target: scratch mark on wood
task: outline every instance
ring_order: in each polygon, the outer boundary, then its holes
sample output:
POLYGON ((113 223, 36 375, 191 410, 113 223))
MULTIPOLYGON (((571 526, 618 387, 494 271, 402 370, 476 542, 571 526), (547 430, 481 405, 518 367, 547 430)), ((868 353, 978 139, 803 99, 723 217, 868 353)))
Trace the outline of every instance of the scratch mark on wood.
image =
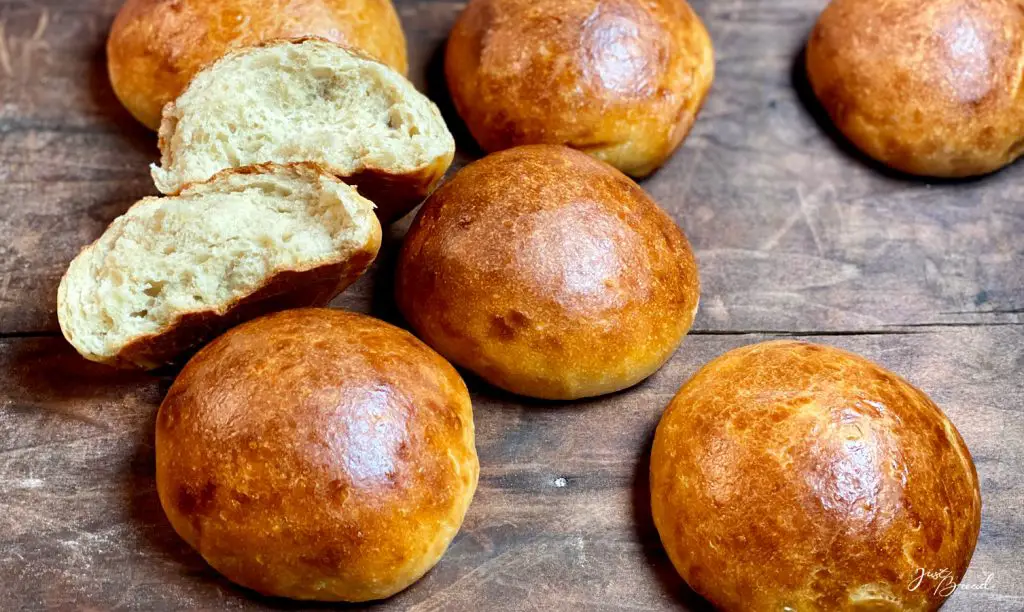
MULTIPOLYGON (((444 590, 423 601, 418 607, 422 609, 426 609, 439 606, 451 600, 452 592, 458 592, 457 586, 468 581, 471 583, 478 579, 484 581, 497 579, 497 569, 509 563, 513 563, 520 560, 522 551, 519 547, 513 547, 485 561, 453 582, 444 590)), ((526 548, 541 538, 533 538, 519 545, 526 548)), ((536 557, 530 565, 535 565, 541 561, 536 557)))
POLYGON ((969 311, 965 310, 953 311, 945 311, 938 313, 941 315, 975 315, 998 314, 1024 314, 1024 308, 1011 308, 1009 309, 1002 309, 980 310, 969 311))
MULTIPOLYGON (((758 336, 801 337, 822 337, 833 336, 837 337, 848 336, 861 336, 898 335, 938 333, 918 330, 901 330, 895 328, 900 326, 893 326, 894 329, 876 329, 833 331, 811 331, 807 330, 801 331, 773 330, 691 330, 688 335, 697 336, 745 336, 749 335, 758 336)), ((952 324, 954 328, 960 324, 952 324)))
POLYGON ((978 328, 995 327, 1003 327, 1024 326, 1024 322, 1011 322, 934 322, 916 323, 894 324, 886 325, 886 327, 903 328, 956 327, 978 328))
POLYGON ((106 433, 89 436, 85 436, 66 440, 60 440, 29 444, 4 449, 0 449, 0 457, 11 455, 18 455, 39 449, 56 446, 68 446, 92 440, 112 438, 110 434, 106 433))
POLYGON ((800 211, 804 218, 817 250, 819 256, 824 256, 824 250, 820 235, 814 224, 811 213, 812 207, 804 195, 802 186, 798 185, 796 190, 800 211))
MULTIPOLYGON (((11 41, 18 43, 18 52, 21 65, 22 77, 31 77, 35 72, 33 65, 36 58, 36 51, 49 51, 49 44, 44 38, 50 19, 49 8, 43 7, 40 11, 35 28, 31 35, 18 41, 11 41)), ((11 69, 9 76, 15 76, 9 53, 6 61, 11 69)), ((5 47, 4 54, 8 51, 5 44, 0 46, 5 47)))
POLYGON ((37 408, 45 410, 49 413, 63 418, 69 420, 85 424, 96 428, 102 431, 113 432, 113 428, 108 424, 87 414, 83 414, 76 411, 73 407, 57 402, 48 402, 36 404, 37 408))
POLYGON ((771 236, 763 242, 759 250, 766 251, 772 251, 778 244, 782 237, 786 235, 792 228, 798 220, 806 216, 802 208, 796 211, 788 217, 780 228, 771 236))
POLYGON ((36 28, 30 39, 31 41, 35 42, 41 40, 49 22, 49 12, 47 8, 43 6, 38 20, 36 28))
POLYGON ((10 58, 10 54, 7 45, 7 39, 5 31, 6 23, 2 20, 0 20, 0 66, 7 77, 13 77, 14 73, 10 58))
MULTIPOLYGON (((34 531, 40 531, 41 526, 56 531, 63 529, 71 532, 78 537, 79 541, 70 541, 76 544, 80 542, 88 542, 105 543, 109 541, 107 537, 86 531, 70 524, 23 505, 15 505, 0 501, 0 509, 4 509, 3 516, 9 520, 16 520, 19 514, 24 518, 26 523, 30 523, 34 531)), ((67 544, 69 542, 61 542, 67 544)))
POLYGON ((724 301, 720 296, 716 295, 708 299, 706 306, 702 309, 711 319, 719 323, 727 323, 730 318, 729 310, 724 301))
POLYGON ((685 198, 691 191, 692 180, 703 157, 705 147, 701 146, 696 148, 696 152, 692 161, 691 166, 680 184, 678 192, 685 198))
POLYGON ((33 478, 25 478, 15 482, 13 487, 21 489, 37 489, 42 488, 45 484, 44 480, 37 478, 33 478))

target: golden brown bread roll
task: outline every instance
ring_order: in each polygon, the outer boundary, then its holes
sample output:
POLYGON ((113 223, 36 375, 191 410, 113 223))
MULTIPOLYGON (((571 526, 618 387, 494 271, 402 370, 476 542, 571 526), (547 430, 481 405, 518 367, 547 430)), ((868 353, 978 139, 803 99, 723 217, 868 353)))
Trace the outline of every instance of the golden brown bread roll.
POLYGON ((563 144, 586 152, 635 177, 644 177, 662 165, 688 134, 713 80, 714 66, 711 41, 700 19, 683 0, 471 0, 455 25, 446 48, 446 77, 455 105, 477 142, 489 152, 527 144, 563 144))
POLYGON ((108 68, 114 91, 125 106, 139 121, 154 131, 159 127, 163 105, 176 99, 196 72, 228 51, 279 38, 318 36, 359 49, 405 74, 407 69, 406 44, 398 17, 390 0, 127 0, 114 21, 107 45, 108 68))
POLYGON ((655 436, 650 469, 653 518, 672 563, 692 588, 723 610, 764 611, 873 611, 936 610, 949 593, 927 578, 915 587, 918 570, 948 570, 958 584, 968 566, 979 534, 981 504, 978 479, 970 454, 957 430, 928 397, 902 379, 866 359, 835 348, 793 341, 774 341, 736 349, 710 362, 683 386, 662 417, 655 436))
POLYGON ((1024 60, 1024 11, 1019 0, 833 0, 822 14, 808 41, 806 63, 810 84, 840 131, 866 154, 891 167, 907 173, 939 177, 961 177, 990 173, 1010 163, 1024 152, 1024 103, 1019 94, 1022 84, 1021 64, 1024 60))
POLYGON ((207 346, 189 362, 169 391, 159 411, 156 428, 156 482, 161 503, 174 529, 216 569, 234 582, 268 595, 332 601, 364 601, 389 597, 415 582, 440 559, 462 522, 476 487, 478 472, 472 411, 466 387, 454 368, 407 332, 366 316, 321 308, 282 312, 239 326, 207 346))
POLYGON ((536 145, 501 151, 468 166, 427 200, 409 231, 398 262, 396 302, 419 336, 443 355, 495 385, 518 394, 549 399, 572 399, 609 393, 634 385, 656 371, 673 354, 692 324, 700 296, 697 268, 686 238, 672 220, 634 182, 610 166, 577 151, 560 146, 536 145))

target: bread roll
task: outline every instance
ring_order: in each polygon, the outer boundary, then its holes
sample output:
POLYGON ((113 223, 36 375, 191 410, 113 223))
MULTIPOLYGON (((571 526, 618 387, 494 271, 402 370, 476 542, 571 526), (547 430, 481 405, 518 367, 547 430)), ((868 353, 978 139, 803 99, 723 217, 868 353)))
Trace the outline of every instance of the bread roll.
POLYGON ((160 408, 156 426, 156 484, 161 503, 174 529, 216 569, 230 580, 264 594, 300 599, 358 602, 389 597, 416 581, 438 562, 461 525, 476 488, 479 468, 474 442, 473 416, 467 389, 455 369, 407 332, 366 316, 336 311, 311 309, 282 312, 236 327, 198 353, 181 372, 160 408))
POLYGON ((1024 150, 1024 103, 1020 96, 1024 50, 1024 14, 1020 3, 995 0, 835 0, 823 11, 807 45, 807 73, 814 91, 840 131, 867 155, 901 172, 936 177, 963 177, 990 173, 1017 159, 1024 150))
POLYGON ((407 68, 406 43, 397 14, 389 0, 127 0, 116 17, 107 44, 108 70, 115 93, 133 115, 152 130, 159 128, 162 106, 178 97, 195 73, 230 50, 254 45, 273 39, 306 36, 318 36, 358 49, 384 62, 404 74, 407 68))
POLYGON ((277 41, 264 46, 233 52, 197 74, 182 96, 165 108, 160 134, 161 165, 151 169, 158 190, 173 195, 192 182, 203 181, 222 169, 267 162, 316 162, 353 185, 378 205, 378 213, 384 223, 402 216, 422 201, 444 174, 454 156, 454 142, 436 106, 394 70, 330 42, 319 40, 277 41))
POLYGON ((655 372, 675 351, 692 324, 700 295, 697 270, 688 242, 677 226, 634 182, 608 165, 566 147, 536 144, 493 154, 464 168, 425 203, 409 231, 399 257, 397 273, 397 303, 418 335, 451 361, 474 372, 495 385, 518 394, 549 399, 573 399, 610 393, 634 385, 655 372))
POLYGON ((981 502, 978 479, 970 454, 956 429, 928 397, 901 378, 860 357, 835 348, 793 341, 775 341, 735 349, 709 363, 684 385, 661 418, 654 440, 650 470, 653 519, 672 563, 692 588, 723 611, 920 611, 937 609, 949 592, 940 580, 919 576, 920 569, 937 573, 945 569, 957 584, 968 567, 979 534, 981 502))
POLYGON ((471 0, 453 28, 446 51, 447 82, 457 109, 480 146, 491 152, 526 144, 561 144, 582 150, 635 177, 645 177, 663 164, 688 134, 713 80, 714 68, 712 45, 701 20, 683 0, 471 0))
POLYGON ((65 337, 86 359, 126 367, 153 368, 163 364, 241 320, 283 308, 326 304, 364 272, 378 253, 382 233, 371 202, 359 196, 355 190, 315 166, 298 164, 288 167, 268 165, 221 173, 208 183, 194 185, 176 197, 143 199, 112 223, 103 235, 72 261, 58 289, 58 318, 65 337))

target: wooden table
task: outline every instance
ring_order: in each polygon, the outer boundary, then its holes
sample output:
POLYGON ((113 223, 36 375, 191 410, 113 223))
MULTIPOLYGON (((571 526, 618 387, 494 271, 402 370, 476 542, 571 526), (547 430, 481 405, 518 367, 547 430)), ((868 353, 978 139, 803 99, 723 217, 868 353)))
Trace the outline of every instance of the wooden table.
MULTIPOLYGON (((978 181, 933 184, 894 175, 868 163, 835 137, 809 97, 800 65, 802 44, 824 0, 698 0, 695 4, 716 41, 718 77, 707 105, 686 145, 663 170, 643 184, 685 229, 699 257, 703 288, 702 307, 694 330, 671 362, 649 381, 627 392, 594 401, 565 404, 535 402, 500 393, 471 377, 482 471, 479 488, 464 527, 445 558, 424 580, 387 603, 394 608, 516 610, 707 608, 671 569, 650 519, 646 474, 653 427, 675 391, 702 363, 733 347, 781 336, 801 337, 851 349, 894 369, 930 394, 955 422, 972 451, 983 484, 982 534, 966 582, 983 583, 990 573, 989 590, 957 592, 946 610, 1024 611, 1024 164, 978 181)), ((70 258, 137 198, 154 192, 146 165, 157 158, 154 136, 133 121, 116 101, 105 74, 104 41, 120 0, 0 0, 0 608, 181 609, 301 606, 254 596, 219 577, 175 535, 160 510, 153 481, 153 416, 173 376, 119 373, 81 360, 60 336, 55 314, 55 288, 70 258)), ((460 144, 456 168, 479 155, 448 102, 441 67, 445 36, 464 2, 398 1, 410 44, 411 78, 442 106, 460 144)), ((376 269, 335 303, 396 321, 389 274, 408 219, 391 229, 376 269)))

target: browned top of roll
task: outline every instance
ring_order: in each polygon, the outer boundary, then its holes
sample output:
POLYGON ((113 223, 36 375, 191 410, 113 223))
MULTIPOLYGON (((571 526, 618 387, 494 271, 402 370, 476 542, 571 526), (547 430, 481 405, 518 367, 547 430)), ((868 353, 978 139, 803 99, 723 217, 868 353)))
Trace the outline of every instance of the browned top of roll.
POLYGON ((796 610, 932 610, 945 598, 935 592, 939 581, 926 578, 918 588, 911 588, 919 567, 938 572, 945 567, 957 583, 969 564, 979 532, 981 502, 976 471, 966 446, 954 426, 925 394, 873 362, 836 348, 791 341, 777 341, 734 349, 705 366, 681 389, 664 414, 655 436, 651 467, 652 505, 655 522, 672 561, 690 586, 723 609, 780 610, 787 605, 796 610))
POLYGON ((447 79, 457 108, 480 145, 489 152, 526 144, 562 144, 586 151, 632 175, 641 177, 657 169, 688 133, 714 77, 711 41, 700 19, 683 0, 471 0, 452 30, 446 54, 447 79))
POLYGON ((161 502, 175 529, 215 568, 232 580, 261 592, 290 597, 358 601, 388 596, 417 579, 436 562, 456 532, 474 492, 478 472, 471 408, 467 390, 454 368, 407 332, 363 315, 322 309, 284 311, 237 327, 203 349, 185 366, 160 408, 156 429, 157 481, 161 502))
POLYGON ((1024 149, 1024 101, 1020 96, 1023 74, 1019 67, 1024 59, 1024 4, 1017 0, 834 0, 824 11, 809 40, 807 52, 808 75, 813 88, 840 130, 867 154, 901 171, 932 176, 966 176, 990 172, 1014 160, 1024 149))
POLYGON ((356 48, 382 61, 404 74, 407 70, 406 43, 398 17, 390 0, 127 0, 116 17, 107 44, 108 67, 114 90, 122 102, 137 119, 155 131, 159 126, 162 107, 180 94, 196 72, 228 51, 274 39, 317 36, 356 48))
POLYGON ((687 239, 672 220, 632 180, 602 162, 566 147, 540 145, 515 148, 489 156, 464 168, 427 201, 406 237, 398 268, 397 297, 400 308, 421 337, 447 357, 509 391, 539 397, 565 399, 606 393, 635 383, 654 372, 671 355, 691 325, 699 297, 697 269, 687 239))

